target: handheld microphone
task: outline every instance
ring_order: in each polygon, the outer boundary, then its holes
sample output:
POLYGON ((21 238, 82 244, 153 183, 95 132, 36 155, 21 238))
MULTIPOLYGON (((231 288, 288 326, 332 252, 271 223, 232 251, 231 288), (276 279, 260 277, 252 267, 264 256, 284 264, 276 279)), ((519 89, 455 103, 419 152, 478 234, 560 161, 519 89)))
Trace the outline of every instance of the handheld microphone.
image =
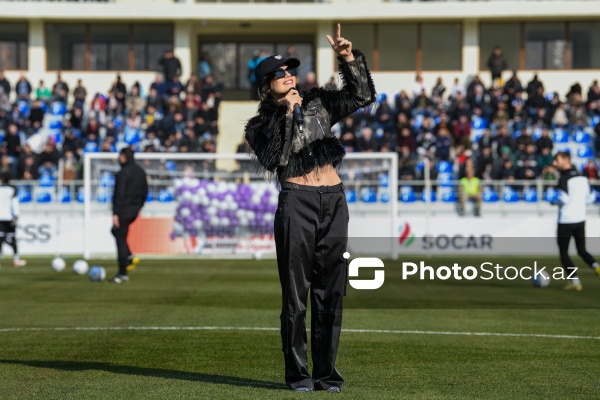
MULTIPOLYGON (((295 104, 293 109, 293 113, 294 119, 298 128, 299 133, 303 133, 303 131, 304 123, 302 110, 299 104, 295 104)), ((295 86, 289 90, 298 90, 295 86)))
POLYGON ((295 103, 293 112, 294 116, 294 119, 298 127, 299 132, 303 134, 303 129, 304 123, 302 110, 300 106, 301 105, 296 104, 295 103))

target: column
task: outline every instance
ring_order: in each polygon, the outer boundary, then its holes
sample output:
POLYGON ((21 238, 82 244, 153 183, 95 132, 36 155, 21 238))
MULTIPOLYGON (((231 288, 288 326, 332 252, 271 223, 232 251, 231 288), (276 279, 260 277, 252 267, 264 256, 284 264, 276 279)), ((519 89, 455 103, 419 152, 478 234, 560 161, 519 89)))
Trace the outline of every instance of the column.
POLYGON ((318 33, 315 41, 316 45, 316 50, 315 71, 319 85, 323 85, 327 83, 332 75, 336 74, 335 67, 335 60, 334 53, 327 39, 326 35, 334 36, 333 22, 329 21, 319 21, 317 27, 316 32, 318 33))
POLYGON ((477 20, 465 20, 463 24, 463 44, 462 65, 463 71, 466 75, 471 76, 478 74, 479 70, 479 24, 477 20))
POLYGON ((44 23, 40 20, 30 20, 28 26, 28 73, 27 73, 29 81, 33 83, 42 78, 47 68, 46 64, 45 37, 44 23))
POLYGON ((176 21, 174 29, 174 55, 180 60, 182 68, 182 75, 181 79, 185 82, 189 77, 191 73, 195 68, 193 68, 192 47, 192 42, 193 26, 191 22, 185 21, 176 21))

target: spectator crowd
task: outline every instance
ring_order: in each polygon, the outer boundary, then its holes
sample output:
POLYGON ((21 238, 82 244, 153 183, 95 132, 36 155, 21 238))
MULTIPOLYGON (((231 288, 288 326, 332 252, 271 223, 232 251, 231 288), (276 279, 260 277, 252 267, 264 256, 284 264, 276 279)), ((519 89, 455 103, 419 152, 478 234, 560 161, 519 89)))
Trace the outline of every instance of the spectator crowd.
MULTIPOLYGON (((590 144, 595 154, 600 154, 600 88, 597 80, 592 83, 585 96, 579 83, 574 84, 562 101, 559 93, 548 91, 536 74, 530 82, 523 84, 515 71, 511 78, 503 84, 497 78, 494 85, 486 88, 477 75, 464 87, 457 78, 448 89, 439 78, 433 87, 427 88, 418 74, 412 88, 398 92, 392 100, 385 94, 379 94, 377 106, 344 119, 335 129, 347 152, 397 152, 399 156, 399 180, 423 179, 422 155, 431 159, 432 178, 436 179, 436 162, 450 160, 460 180, 471 170, 477 178, 484 180, 514 180, 555 179, 556 173, 551 165, 556 132, 572 136, 577 132, 593 130, 590 144)), ((593 180, 599 175, 593 155, 581 171, 593 180)))
MULTIPOLYGON (((432 178, 436 178, 436 162, 450 160, 461 179, 471 172, 479 179, 521 180, 552 179, 556 176, 551 166, 555 131, 570 135, 580 130, 592 128, 597 132, 591 144, 596 154, 600 154, 600 91, 599 81, 594 81, 585 93, 580 84, 574 84, 561 100, 561 94, 546 89, 536 75, 525 85, 515 72, 505 83, 495 75, 492 87, 485 87, 477 75, 464 86, 457 78, 449 88, 440 79, 429 89, 418 74, 413 86, 390 97, 380 93, 377 104, 344 119, 333 128, 347 152, 397 152, 399 156, 399 178, 403 180, 422 179, 421 155, 431 158, 432 178)), ((218 108, 223 88, 211 74, 210 57, 203 53, 199 75, 193 74, 183 83, 180 62, 169 50, 160 61, 164 69, 149 85, 122 81, 119 75, 105 93, 89 94, 81 79, 73 89, 63 81, 59 71, 51 87, 41 80, 35 89, 24 74, 15 82, 9 82, 0 70, 0 103, 1 169, 10 171, 12 179, 35 180, 45 175, 56 176, 59 158, 65 159, 64 179, 80 179, 83 152, 114 152, 124 146, 132 146, 139 152, 215 152, 218 132, 218 108), (53 132, 43 140, 40 131, 53 132)), ((583 170, 588 177, 597 178, 599 170, 591 157, 583 170)), ((313 82, 302 82, 303 87, 316 85, 314 74, 307 74, 313 82)))
POLYGON ((218 108, 223 87, 209 73, 202 78, 193 73, 184 83, 181 79, 181 64, 171 51, 167 51, 160 62, 164 70, 147 87, 137 82, 124 82, 118 74, 107 92, 89 94, 82 80, 78 80, 76 87, 70 88, 58 72, 54 83, 50 86, 41 80, 35 89, 23 73, 16 82, 9 82, 0 70, 0 102, 1 170, 10 172, 12 178, 20 180, 35 180, 45 176, 57 177, 59 159, 64 159, 64 179, 82 179, 83 152, 114 152, 128 145, 141 152, 215 152, 218 132, 218 108))

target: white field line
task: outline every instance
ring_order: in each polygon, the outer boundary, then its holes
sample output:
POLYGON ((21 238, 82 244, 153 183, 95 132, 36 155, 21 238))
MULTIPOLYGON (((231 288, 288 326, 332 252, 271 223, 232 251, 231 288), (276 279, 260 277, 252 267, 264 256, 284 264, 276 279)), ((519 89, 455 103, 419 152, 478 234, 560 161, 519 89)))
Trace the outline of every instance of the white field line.
MULTIPOLYGON (((20 332, 55 331, 279 331, 279 328, 269 327, 229 327, 207 326, 169 327, 151 326, 147 327, 141 326, 131 326, 129 327, 54 327, 0 328, 0 333, 20 332)), ((600 340, 600 336, 584 336, 572 335, 513 333, 483 332, 439 331, 407 330, 389 330, 367 329, 343 329, 343 333, 379 333, 409 335, 444 335, 467 336, 515 337, 532 338, 567 339, 577 339, 600 340)))

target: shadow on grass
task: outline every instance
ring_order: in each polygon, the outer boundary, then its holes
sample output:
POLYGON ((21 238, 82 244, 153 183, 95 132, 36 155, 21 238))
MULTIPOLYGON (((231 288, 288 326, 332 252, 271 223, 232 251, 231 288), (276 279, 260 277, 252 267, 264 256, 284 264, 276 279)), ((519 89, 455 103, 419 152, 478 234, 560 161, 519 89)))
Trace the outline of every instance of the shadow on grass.
POLYGON ((153 368, 148 368, 122 365, 100 362, 68 361, 15 360, 5 359, 1 359, 0 363, 26 366, 40 368, 46 368, 67 371, 84 371, 89 370, 104 371, 119 374, 170 379, 221 384, 242 387, 250 387, 267 389, 282 390, 287 389, 285 385, 280 383, 274 382, 263 381, 238 377, 210 374, 198 372, 192 372, 153 368))

